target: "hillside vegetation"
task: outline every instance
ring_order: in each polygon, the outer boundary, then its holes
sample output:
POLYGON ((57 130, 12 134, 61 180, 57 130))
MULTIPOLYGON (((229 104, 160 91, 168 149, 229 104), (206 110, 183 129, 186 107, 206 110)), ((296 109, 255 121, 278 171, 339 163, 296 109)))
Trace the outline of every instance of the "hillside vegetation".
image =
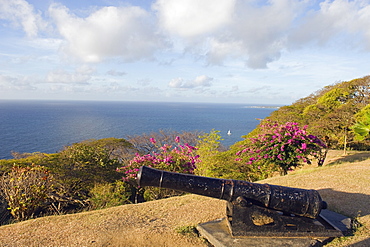
MULTIPOLYGON (((366 117, 370 112, 370 75, 365 77, 356 79, 349 81, 340 82, 323 88, 307 97, 303 98, 288 106, 284 106, 272 113, 268 119, 279 123, 292 122, 296 122, 302 125, 308 125, 308 132, 321 138, 331 148, 337 149, 349 147, 355 149, 367 149, 369 145, 369 140, 359 140, 356 135, 352 130, 354 125, 359 122, 365 123, 368 130, 370 122, 366 117)), ((255 131, 251 132, 248 136, 254 136, 258 131, 258 127, 255 131)))
MULTIPOLYGON (((191 231, 186 230, 190 226, 224 217, 226 202, 221 200, 194 195, 182 196, 136 204, 123 205, 106 209, 80 213, 72 215, 52 216, 29 220, 14 224, 0 227, 0 246, 14 247, 31 246, 208 246, 206 242, 191 231)), ((370 189, 368 185, 370 174, 370 152, 349 152, 347 156, 343 156, 341 151, 330 151, 326 163, 323 167, 317 167, 307 166, 286 176, 273 177, 259 182, 310 189, 317 189, 328 204, 330 209, 358 220, 362 225, 350 236, 335 240, 327 246, 348 246, 352 244, 356 246, 370 246, 370 189)))
POLYGON ((117 245, 121 242, 135 246, 139 243, 161 243, 172 246, 173 241, 182 242, 187 246, 205 244, 193 234, 184 236, 175 232, 191 232, 192 225, 224 215, 224 202, 208 198, 189 196, 170 198, 163 201, 153 201, 183 194, 172 190, 138 186, 136 182, 137 173, 141 165, 163 170, 219 178, 243 180, 253 182, 260 181, 297 187, 317 189, 329 203, 331 209, 357 219, 364 225, 350 241, 355 242, 368 237, 369 213, 369 169, 368 151, 370 147, 370 75, 362 78, 330 85, 288 106, 281 107, 258 125, 256 129, 244 136, 244 140, 226 148, 221 145, 219 131, 213 129, 210 133, 162 131, 136 136, 129 136, 125 139, 109 138, 97 140, 89 140, 64 147, 61 151, 52 154, 38 153, 13 153, 14 159, 0 160, 0 225, 13 223, 39 217, 43 218, 1 227, 1 231, 10 247, 14 243, 21 245, 36 245, 36 239, 27 236, 35 230, 47 246, 66 241, 66 245, 117 245), (210 205, 215 206, 210 210, 197 213, 201 207, 209 209, 210 205), (14 230, 15 234, 7 236, 8 229, 14 230), (113 207, 107 210, 87 212, 87 211, 113 207), (136 205, 131 204, 145 201, 153 202, 136 205), (74 216, 67 214, 85 212, 74 216), (360 154, 352 150, 364 150, 360 154), (147 240, 148 235, 154 235, 147 240))

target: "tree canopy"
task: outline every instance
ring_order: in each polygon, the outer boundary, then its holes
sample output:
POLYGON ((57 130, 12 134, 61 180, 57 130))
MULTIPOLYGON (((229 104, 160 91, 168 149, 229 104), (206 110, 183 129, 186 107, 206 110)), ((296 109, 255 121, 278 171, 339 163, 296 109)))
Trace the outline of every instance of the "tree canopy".
MULTIPOLYGON (((360 118, 364 116, 364 109, 369 109, 370 97, 370 75, 365 77, 348 81, 341 82, 328 86, 308 96, 297 101, 291 105, 282 107, 271 114, 268 118, 272 121, 282 124, 288 122, 294 122, 308 126, 307 131, 325 141, 329 148, 344 148, 348 146, 352 148, 367 148, 368 143, 363 142, 359 144, 352 127, 357 122, 361 122, 360 118)), ((258 129, 251 134, 255 134, 258 129)))

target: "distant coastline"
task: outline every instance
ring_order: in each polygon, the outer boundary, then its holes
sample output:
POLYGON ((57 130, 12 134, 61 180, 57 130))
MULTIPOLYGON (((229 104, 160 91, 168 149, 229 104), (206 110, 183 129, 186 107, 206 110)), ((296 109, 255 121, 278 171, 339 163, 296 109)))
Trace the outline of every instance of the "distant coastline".
POLYGON ((261 108, 274 109, 278 109, 282 106, 246 106, 243 108, 261 108))

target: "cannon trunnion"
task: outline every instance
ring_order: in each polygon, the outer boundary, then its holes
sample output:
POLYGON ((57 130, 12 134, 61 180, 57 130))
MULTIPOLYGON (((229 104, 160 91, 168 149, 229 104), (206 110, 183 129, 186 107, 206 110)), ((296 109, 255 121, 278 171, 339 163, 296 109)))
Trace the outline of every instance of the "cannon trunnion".
POLYGON ((267 236, 288 237, 303 237, 307 236, 316 237, 331 237, 342 236, 342 232, 336 229, 320 217, 319 217, 321 210, 327 207, 326 203, 322 200, 319 193, 315 190, 309 190, 280 186, 265 184, 260 184, 237 180, 212 178, 178 173, 168 172, 144 166, 140 168, 137 178, 138 186, 151 186, 171 189, 226 200, 227 202, 226 210, 227 222, 232 236, 237 237, 267 236))

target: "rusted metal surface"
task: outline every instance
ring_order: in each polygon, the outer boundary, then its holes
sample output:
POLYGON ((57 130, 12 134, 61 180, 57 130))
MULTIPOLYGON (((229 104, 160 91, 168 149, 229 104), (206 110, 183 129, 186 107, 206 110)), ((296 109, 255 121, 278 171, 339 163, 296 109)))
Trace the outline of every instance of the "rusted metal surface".
POLYGON ((317 237, 333 237, 342 236, 341 232, 334 229, 327 224, 319 216, 322 209, 326 208, 326 204, 321 198, 317 191, 265 184, 259 184, 236 180, 220 179, 168 172, 143 166, 138 173, 138 186, 152 186, 166 188, 176 190, 222 199, 228 201, 226 210, 226 214, 231 234, 236 237, 265 236, 292 237, 290 236, 300 237, 304 236, 317 237))
POLYGON ((171 189, 222 199, 229 201, 234 201, 240 196, 242 196, 254 204, 257 205, 291 214, 297 215, 310 218, 317 218, 322 208, 326 205, 322 200, 318 192, 314 190, 307 190, 288 187, 265 184, 258 184, 237 180, 221 179, 198 176, 163 171, 147 167, 142 167, 138 174, 138 184, 141 186, 153 186, 171 189))

